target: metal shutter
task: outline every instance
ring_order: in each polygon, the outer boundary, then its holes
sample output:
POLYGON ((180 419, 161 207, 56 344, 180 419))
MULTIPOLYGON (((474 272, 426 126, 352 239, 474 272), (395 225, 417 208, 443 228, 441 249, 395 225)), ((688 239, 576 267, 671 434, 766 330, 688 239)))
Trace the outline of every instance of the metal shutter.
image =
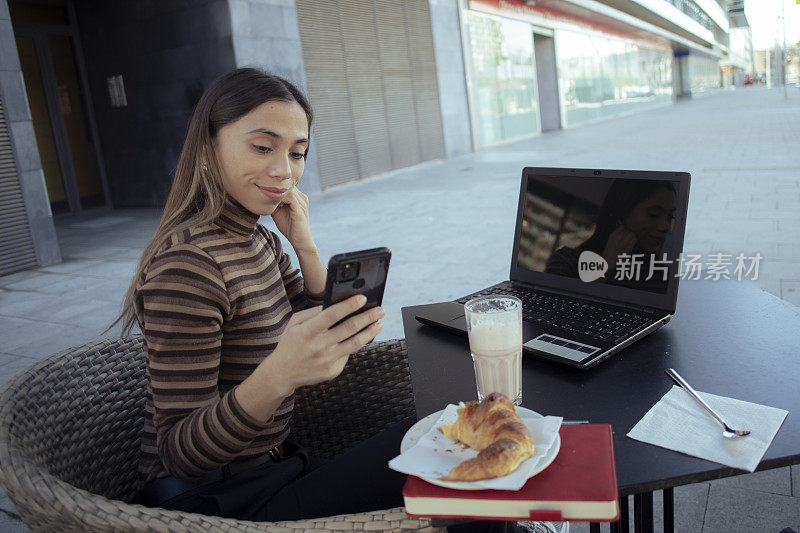
POLYGON ((410 54, 417 121, 425 126, 420 129, 421 160, 424 161, 444 156, 445 152, 438 91, 435 60, 433 50, 433 41, 428 0, 407 0, 402 3, 404 7, 410 54))
POLYGON ((314 132, 323 187, 362 178, 444 156, 444 144, 438 96, 428 0, 401 2, 386 0, 344 0, 325 2, 296 0, 298 18, 310 98, 318 119, 314 132), (347 172, 335 169, 346 168, 347 172))
POLYGON ((36 266, 37 260, 18 177, 15 160, 5 116, 2 98, 0 98, 0 276, 20 270, 36 266))
POLYGON ((316 147, 323 187, 329 186, 359 178, 358 156, 350 104, 337 1, 296 0, 299 28, 303 46, 303 56, 307 76, 309 97, 315 113, 312 141, 316 147))
POLYGON ((380 60, 377 48, 377 35, 375 15, 370 1, 355 1, 341 0, 339 4, 341 29, 343 33, 346 71, 359 160, 359 168, 361 177, 373 175, 391 170, 391 153, 380 67, 380 60))
POLYGON ((412 79, 412 71, 404 10, 402 4, 393 0, 375 0, 376 19, 384 22, 377 27, 378 48, 381 60, 381 72, 386 103, 387 121, 389 125, 393 168, 403 168, 420 162, 419 128, 414 103, 414 89, 412 79))

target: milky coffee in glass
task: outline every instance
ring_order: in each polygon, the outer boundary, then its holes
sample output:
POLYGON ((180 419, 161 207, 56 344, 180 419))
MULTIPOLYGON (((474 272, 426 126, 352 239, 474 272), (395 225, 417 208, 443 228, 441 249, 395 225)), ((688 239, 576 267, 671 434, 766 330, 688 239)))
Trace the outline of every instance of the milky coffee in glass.
POLYGON ((482 401, 484 397, 494 392, 504 393, 516 406, 522 403, 521 370, 522 338, 522 305, 520 299, 510 296, 492 296, 473 299, 465 304, 465 311, 470 349, 474 364, 477 386, 478 399, 482 401))

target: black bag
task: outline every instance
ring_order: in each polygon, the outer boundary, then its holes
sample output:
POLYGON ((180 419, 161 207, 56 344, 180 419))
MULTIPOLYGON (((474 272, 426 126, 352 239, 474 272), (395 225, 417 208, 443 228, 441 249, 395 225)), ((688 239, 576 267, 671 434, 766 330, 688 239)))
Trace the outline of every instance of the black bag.
POLYGON ((138 502, 149 507, 159 507, 163 509, 197 513, 228 518, 246 519, 265 506, 275 493, 301 476, 308 466, 308 455, 305 449, 291 441, 287 440, 280 446, 280 456, 276 458, 266 456, 243 463, 233 463, 212 472, 197 481, 188 481, 173 477, 160 478, 149 483, 139 492, 138 502))

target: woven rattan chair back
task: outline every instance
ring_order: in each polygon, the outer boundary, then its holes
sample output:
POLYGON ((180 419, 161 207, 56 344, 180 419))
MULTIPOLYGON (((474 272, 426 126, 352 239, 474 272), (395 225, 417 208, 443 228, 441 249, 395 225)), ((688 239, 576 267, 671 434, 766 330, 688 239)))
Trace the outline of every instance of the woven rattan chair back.
POLYGON ((131 501, 135 493, 145 399, 146 375, 142 341, 140 337, 124 339, 111 339, 82 346, 63 353, 62 357, 51 357, 17 378, 17 392, 3 408, 4 412, 12 411, 14 419, 9 427, 9 439, 50 474, 76 487, 114 499, 131 501))
MULTIPOLYGON (((26 524, 34 531, 207 530, 234 531, 300 531, 308 529, 330 529, 417 530, 430 528, 430 521, 409 519, 402 508, 280 524, 256 523, 148 508, 131 504, 137 487, 137 470, 144 417, 146 378, 144 347, 140 335, 128 338, 103 340, 69 349, 49 357, 11 379, 0 391, 0 480, 26 524)), ((334 382, 298 389, 293 435, 315 455, 331 458, 394 423, 413 414, 413 402, 404 340, 373 343, 353 355, 341 377, 334 382)))
POLYGON ((291 423, 293 438, 307 448, 312 456, 327 458, 334 457, 395 423, 413 416, 415 412, 405 341, 400 340, 370 344, 352 356, 341 375, 334 380, 309 387, 302 387, 296 391, 295 409, 291 423))

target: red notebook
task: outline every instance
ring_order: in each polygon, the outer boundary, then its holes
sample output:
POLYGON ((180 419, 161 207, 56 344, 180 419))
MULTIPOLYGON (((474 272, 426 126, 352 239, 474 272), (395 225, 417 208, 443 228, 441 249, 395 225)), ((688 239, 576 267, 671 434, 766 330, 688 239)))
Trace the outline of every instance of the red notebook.
POLYGON ((518 491, 494 490, 455 490, 434 485, 409 475, 403 490, 406 512, 413 517, 497 519, 501 520, 521 520, 616 521, 619 515, 618 494, 611 426, 606 424, 574 424, 560 427, 561 448, 553 463, 546 469, 533 477, 518 491))

